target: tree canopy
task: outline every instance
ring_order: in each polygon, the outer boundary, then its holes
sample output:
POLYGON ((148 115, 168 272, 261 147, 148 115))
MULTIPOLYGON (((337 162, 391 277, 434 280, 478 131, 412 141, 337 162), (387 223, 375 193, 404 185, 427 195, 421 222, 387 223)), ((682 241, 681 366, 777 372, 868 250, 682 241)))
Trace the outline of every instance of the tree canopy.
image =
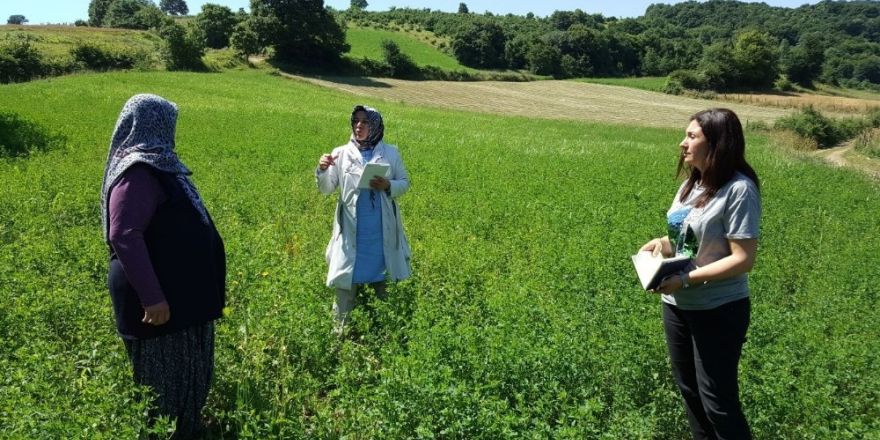
POLYGON ((27 23, 28 21, 24 15, 16 14, 12 15, 10 15, 7 21, 7 24, 17 25, 21 25, 27 23))
POLYGON ((161 0, 159 4, 160 9, 164 12, 170 15, 187 15, 189 11, 188 7, 185 0, 161 0))
POLYGON ((279 59, 288 61, 331 62, 337 60, 341 54, 348 51, 350 47, 345 41, 345 32, 342 26, 324 5, 323 0, 251 0, 251 12, 264 24, 256 31, 267 40, 275 49, 275 54, 279 59))

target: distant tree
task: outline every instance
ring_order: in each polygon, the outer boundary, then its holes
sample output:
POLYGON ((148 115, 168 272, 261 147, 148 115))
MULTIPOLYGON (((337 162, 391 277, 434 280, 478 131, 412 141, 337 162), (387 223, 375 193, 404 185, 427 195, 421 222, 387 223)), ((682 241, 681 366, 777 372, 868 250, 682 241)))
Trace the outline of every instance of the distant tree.
POLYGON ((240 22, 235 26, 230 38, 230 45, 238 55, 245 59, 249 56, 257 54, 263 51, 264 45, 255 29, 253 17, 240 22))
POLYGON ((150 0, 114 0, 108 8, 104 17, 102 25, 108 27, 135 29, 148 29, 153 23, 148 23, 144 21, 153 21, 157 15, 154 11, 158 11, 160 16, 165 16, 150 0), (146 8, 154 8, 152 15, 149 11, 143 12, 140 11, 146 8))
POLYGON ((504 67, 506 64, 504 59, 506 38, 501 27, 493 21, 483 20, 467 25, 453 37, 452 48, 454 55, 462 64, 473 67, 488 68, 504 67))
POLYGON ((89 6, 88 12, 90 25, 96 27, 100 27, 104 25, 104 19, 109 8, 115 0, 91 0, 89 6))
POLYGON ((866 81, 875 84, 880 84, 880 57, 873 55, 868 55, 856 61, 854 64, 853 78, 858 81, 866 81))
POLYGON ((537 38, 533 36, 521 34, 507 40, 505 44, 504 55, 507 67, 514 69, 522 69, 527 67, 527 54, 532 42, 537 38))
POLYGON ((256 23, 260 27, 255 29, 261 38, 271 42, 275 49, 275 54, 279 59, 293 61, 325 62, 338 60, 342 53, 346 52, 351 48, 345 41, 345 30, 324 5, 323 0, 251 0, 251 14, 259 19, 256 23))
POLYGON ((74 24, 75 26, 80 27, 85 27, 89 25, 89 24, 86 20, 78 19, 74 22, 74 24))
POLYGON ((194 26, 185 26, 172 21, 163 26, 159 33, 164 41, 162 52, 162 58, 168 70, 200 70, 204 69, 204 65, 201 59, 204 54, 205 49, 204 42, 204 36, 198 28, 194 26))
POLYGON ((164 13, 157 7, 153 5, 149 5, 140 9, 139 11, 135 13, 135 21, 139 29, 161 29, 164 25, 173 20, 164 13))
POLYGON ((16 14, 14 15, 10 15, 7 21, 7 24, 16 25, 21 25, 27 23, 28 21, 24 15, 16 14))
POLYGON ((468 14, 469 12, 469 10, 467 6, 464 2, 460 2, 458 8, 458 13, 461 14, 468 14))
POLYGON ((381 43, 384 61, 391 67, 391 76, 401 78, 405 78, 412 77, 418 74, 419 68, 408 55, 402 52, 397 44, 391 40, 383 40, 381 43))
POLYGON ((368 4, 367 0, 351 0, 350 5, 350 9, 353 10, 363 10, 367 8, 368 4))
POLYGON ((194 21, 195 25, 200 28, 206 38, 206 45, 211 48, 223 48, 229 46, 229 39, 238 20, 230 8, 223 6, 209 3, 202 6, 202 11, 196 17, 194 21))
POLYGON ((162 11, 170 15, 187 15, 189 11, 188 7, 185 0, 161 0, 159 6, 162 11))
POLYGON ((757 30, 750 30, 740 33, 735 40, 733 50, 733 58, 737 75, 737 85, 749 87, 770 87, 779 75, 777 47, 779 42, 768 34, 757 30))
POLYGON ((540 75, 559 75, 562 53, 558 47, 543 40, 540 40, 531 45, 526 56, 528 64, 529 70, 533 73, 540 75))
POLYGON ((822 35, 817 33, 809 33, 811 34, 802 35, 797 45, 789 49, 782 59, 783 71, 790 80, 803 86, 810 87, 815 79, 819 77, 824 59, 824 54, 825 48, 822 35))

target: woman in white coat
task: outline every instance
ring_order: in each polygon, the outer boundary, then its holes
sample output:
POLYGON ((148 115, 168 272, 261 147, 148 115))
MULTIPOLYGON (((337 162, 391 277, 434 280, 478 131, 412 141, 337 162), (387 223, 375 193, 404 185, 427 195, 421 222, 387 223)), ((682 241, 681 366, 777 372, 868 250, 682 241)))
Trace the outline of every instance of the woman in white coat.
POLYGON ((408 278, 411 273, 410 259, 411 255, 396 200, 409 189, 408 174, 396 147, 383 142, 384 126, 380 113, 373 108, 359 105, 354 107, 351 116, 351 134, 349 142, 321 156, 316 173, 317 186, 323 194, 328 195, 339 189, 340 193, 335 212, 333 232, 325 254, 329 268, 326 285, 336 289, 336 298, 333 308, 336 332, 341 334, 355 304, 358 291, 368 284, 379 298, 385 299, 386 278, 396 281, 408 278), (385 177, 377 176, 369 181, 369 188, 357 188, 362 174, 367 163, 388 164, 390 169, 385 177))

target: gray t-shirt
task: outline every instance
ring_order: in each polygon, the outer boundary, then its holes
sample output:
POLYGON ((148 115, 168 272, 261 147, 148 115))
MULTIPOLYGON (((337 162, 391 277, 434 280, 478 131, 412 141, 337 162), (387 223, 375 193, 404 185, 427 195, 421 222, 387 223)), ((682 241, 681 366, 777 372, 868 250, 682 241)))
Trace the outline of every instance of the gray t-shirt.
MULTIPOLYGON (((761 205, 758 189, 752 180, 738 171, 733 178, 719 190, 707 204, 700 208, 694 207, 695 201, 705 189, 697 183, 684 203, 679 200, 684 184, 679 189, 667 214, 669 237, 678 255, 687 255, 693 258, 694 266, 701 267, 721 259, 731 254, 728 239, 754 239, 759 237, 761 205)), ((692 310, 712 309, 726 303, 748 297, 748 277, 746 273, 729 278, 691 286, 669 295, 662 295, 663 301, 683 309, 692 310)))

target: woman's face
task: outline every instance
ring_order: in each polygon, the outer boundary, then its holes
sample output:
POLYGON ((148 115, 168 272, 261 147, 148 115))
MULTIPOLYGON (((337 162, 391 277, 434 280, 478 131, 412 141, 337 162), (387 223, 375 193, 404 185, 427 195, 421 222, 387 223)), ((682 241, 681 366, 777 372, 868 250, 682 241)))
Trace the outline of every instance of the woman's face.
POLYGON ((355 137, 358 141, 362 141, 367 139, 370 133, 370 128, 367 113, 361 110, 356 112, 354 117, 353 128, 355 137))
POLYGON ((703 133, 702 129, 696 120, 692 120, 686 129, 686 136, 680 145, 681 149, 681 153, 685 163, 692 167, 702 171, 706 163, 706 159, 709 149, 709 145, 708 141, 703 133))

